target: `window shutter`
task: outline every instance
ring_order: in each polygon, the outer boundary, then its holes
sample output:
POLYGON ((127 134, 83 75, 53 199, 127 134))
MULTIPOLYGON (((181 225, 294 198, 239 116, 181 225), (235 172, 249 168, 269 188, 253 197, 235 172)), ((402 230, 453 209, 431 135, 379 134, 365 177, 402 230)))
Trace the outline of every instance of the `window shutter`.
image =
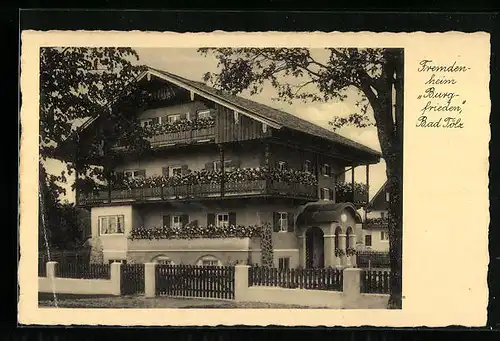
POLYGON ((162 173, 164 177, 169 177, 169 167, 163 167, 162 169, 162 173))
POLYGON ((163 116, 161 122, 162 120, 162 124, 167 124, 168 122, 168 116, 166 115, 167 116, 163 116))
POLYGON ((171 215, 163 215, 163 226, 167 228, 170 228, 171 224, 171 215))
POLYGON ((142 169, 143 170, 138 170, 138 176, 143 177, 147 176, 146 175, 146 170, 142 169))
POLYGON ((330 188, 329 191, 329 200, 333 201, 334 199, 334 189, 330 188))
POLYGON ((205 164, 205 169, 209 171, 213 171, 214 170, 214 166, 213 162, 209 162, 205 164))
POLYGON ((294 214, 292 212, 288 212, 287 214, 288 222, 287 231, 290 232, 294 232, 294 214))
POLYGON ((229 224, 232 225, 236 226, 236 213, 234 212, 229 212, 229 224))
POLYGON ((187 225, 189 222, 189 215, 185 214, 184 213, 181 217, 181 224, 183 227, 187 225))
POLYGON ((273 232, 279 232, 280 228, 279 223, 279 213, 277 212, 273 212, 273 232))
POLYGON ((181 174, 184 175, 188 173, 188 165, 182 165, 181 168, 181 174))
POLYGON ((156 117, 152 118, 152 123, 155 124, 159 124, 159 117, 156 117))
POLYGON ((321 199, 325 199, 325 196, 324 193, 325 195, 324 191, 323 187, 320 191, 320 197, 321 199))
POLYGON ((180 116, 180 120, 185 120, 187 117, 187 113, 181 113, 180 116))
POLYGON ((210 225, 215 225, 215 214, 213 213, 207 213, 207 226, 210 225))

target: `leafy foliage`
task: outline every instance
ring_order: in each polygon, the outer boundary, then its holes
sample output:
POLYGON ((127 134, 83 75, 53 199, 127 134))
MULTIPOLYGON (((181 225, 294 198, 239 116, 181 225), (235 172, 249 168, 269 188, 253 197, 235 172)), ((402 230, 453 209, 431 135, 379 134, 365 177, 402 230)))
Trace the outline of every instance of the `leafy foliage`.
POLYGON ((212 224, 205 226, 190 223, 184 226, 170 226, 147 228, 142 227, 133 229, 130 234, 129 239, 182 239, 211 238, 248 238, 260 236, 262 228, 261 226, 253 225, 248 226, 238 225, 233 225, 218 227, 212 224))
MULTIPOLYGON (((71 136, 75 136, 76 125, 101 115, 101 130, 91 137, 84 137, 88 139, 85 151, 74 146, 75 160, 67 163, 67 175, 71 175, 78 166, 80 178, 74 185, 84 189, 92 189, 97 181, 103 181, 105 176, 103 167, 97 167, 91 163, 92 158, 100 154, 109 143, 126 139, 132 149, 146 148, 140 125, 128 111, 133 111, 142 105, 143 97, 137 88, 135 79, 144 68, 131 63, 139 58, 136 52, 130 48, 108 48, 46 47, 41 49, 40 58, 40 155, 43 160, 53 157, 57 147, 71 136)), ((56 177, 47 176, 46 181, 56 195, 63 194, 65 190, 54 181, 65 182, 65 174, 56 177)))

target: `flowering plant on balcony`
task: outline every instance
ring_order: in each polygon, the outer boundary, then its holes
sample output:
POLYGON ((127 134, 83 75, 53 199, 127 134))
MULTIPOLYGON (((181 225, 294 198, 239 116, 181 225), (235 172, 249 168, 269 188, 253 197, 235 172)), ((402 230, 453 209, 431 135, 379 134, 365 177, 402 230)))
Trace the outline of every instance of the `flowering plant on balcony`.
POLYGON ((269 170, 269 176, 271 180, 276 181, 291 183, 299 183, 309 185, 316 185, 317 181, 316 176, 312 173, 294 169, 283 169, 273 168, 269 170))
POLYGON ((167 122, 160 124, 153 125, 149 126, 145 129, 149 135, 159 135, 169 133, 173 133, 183 131, 196 130, 213 127, 215 124, 215 117, 208 117, 206 118, 198 118, 191 120, 186 119, 178 120, 174 122, 167 122))
POLYGON ((357 252, 355 248, 351 247, 350 247, 346 249, 346 254, 347 256, 351 256, 356 255, 357 252))
MULTIPOLYGON (((152 188, 185 185, 208 184, 217 184, 221 183, 222 175, 222 171, 208 170, 203 169, 198 171, 189 171, 182 175, 177 175, 172 177, 160 176, 154 176, 139 178, 124 178, 115 182, 115 189, 152 188)), ((290 169, 281 170, 262 167, 254 168, 236 168, 225 172, 225 182, 239 183, 269 179, 273 181, 277 181, 291 183, 299 183, 309 185, 316 185, 316 179, 314 175, 307 172, 290 169)))
MULTIPOLYGON (((348 182, 338 182, 335 184, 336 198, 336 202, 352 202, 352 198, 353 188, 352 183, 348 182)), ((368 192, 368 188, 366 184, 354 182, 354 203, 366 203, 368 192)))
POLYGON ((346 253, 344 249, 339 248, 335 248, 335 256, 337 257, 341 257, 345 255, 346 253))
POLYGON ((388 226, 388 218, 386 217, 381 217, 379 218, 369 218, 366 220, 366 224, 368 228, 387 228, 388 226))
POLYGON ((143 226, 132 230, 129 239, 182 239, 209 238, 244 238, 259 237, 262 229, 262 226, 253 225, 249 226, 237 225, 231 225, 222 227, 218 227, 212 224, 205 226, 201 226, 190 223, 182 227, 180 226, 166 227, 168 226, 160 227, 144 228, 143 226))

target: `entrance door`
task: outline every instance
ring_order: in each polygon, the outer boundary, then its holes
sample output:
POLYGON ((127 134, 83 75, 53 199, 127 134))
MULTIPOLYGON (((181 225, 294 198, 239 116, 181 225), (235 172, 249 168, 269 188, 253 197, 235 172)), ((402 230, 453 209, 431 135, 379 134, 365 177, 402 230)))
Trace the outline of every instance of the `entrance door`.
POLYGON ((306 268, 324 268, 324 242, 323 238, 324 234, 320 228, 316 227, 312 227, 307 230, 306 235, 306 268))

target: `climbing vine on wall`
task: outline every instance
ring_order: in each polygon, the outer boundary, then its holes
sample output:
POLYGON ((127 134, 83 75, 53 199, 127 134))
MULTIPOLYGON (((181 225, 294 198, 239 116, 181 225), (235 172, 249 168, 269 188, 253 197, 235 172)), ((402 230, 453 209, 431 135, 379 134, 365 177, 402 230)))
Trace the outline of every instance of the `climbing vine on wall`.
POLYGON ((261 260, 262 266, 267 267, 273 267, 273 261, 274 257, 273 256, 272 233, 273 228, 270 223, 266 222, 263 226, 261 238, 260 242, 261 244, 261 255, 262 259, 261 260))

